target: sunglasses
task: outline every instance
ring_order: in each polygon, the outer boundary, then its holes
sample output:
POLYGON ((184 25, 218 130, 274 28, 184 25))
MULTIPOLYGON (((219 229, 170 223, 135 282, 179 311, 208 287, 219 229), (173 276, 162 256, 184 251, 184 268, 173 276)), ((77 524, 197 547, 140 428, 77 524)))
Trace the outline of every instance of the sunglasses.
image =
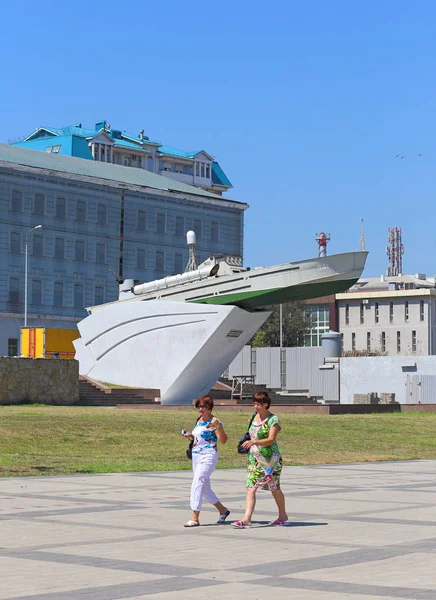
POLYGON ((197 409, 207 409, 207 406, 203 405, 198 405, 197 409))

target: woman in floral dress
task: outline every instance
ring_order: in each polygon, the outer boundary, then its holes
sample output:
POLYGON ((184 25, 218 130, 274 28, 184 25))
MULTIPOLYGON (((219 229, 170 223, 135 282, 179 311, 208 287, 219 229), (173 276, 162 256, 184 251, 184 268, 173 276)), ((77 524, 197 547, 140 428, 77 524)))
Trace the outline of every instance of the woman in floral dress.
POLYGON ((266 392, 258 392, 253 399, 254 408, 257 413, 252 421, 249 430, 251 439, 241 444, 244 448, 249 449, 246 482, 247 493, 244 518, 231 524, 236 528, 250 528, 256 501, 256 493, 258 489, 270 490, 278 508, 278 518, 271 524, 276 525, 285 525, 288 518, 285 507, 285 499, 280 486, 280 476, 282 468, 282 460, 276 439, 281 427, 278 417, 269 411, 271 400, 266 392))

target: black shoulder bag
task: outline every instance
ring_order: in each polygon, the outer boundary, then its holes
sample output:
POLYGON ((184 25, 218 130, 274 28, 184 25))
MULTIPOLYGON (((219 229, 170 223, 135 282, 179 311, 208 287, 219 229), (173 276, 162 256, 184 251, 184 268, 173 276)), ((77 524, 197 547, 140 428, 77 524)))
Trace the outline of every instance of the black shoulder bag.
POLYGON ((249 431, 255 417, 257 413, 255 412, 254 412, 249 423, 247 431, 241 438, 237 446, 237 452, 240 454, 247 454, 249 451, 249 449, 241 447, 243 443, 250 440, 251 439, 249 431))
MULTIPOLYGON (((194 443, 194 439, 196 438, 193 438, 190 442, 188 447, 186 450, 186 455, 189 460, 192 460, 192 451, 194 443)), ((200 416, 195 423, 197 424, 200 418, 200 416)))

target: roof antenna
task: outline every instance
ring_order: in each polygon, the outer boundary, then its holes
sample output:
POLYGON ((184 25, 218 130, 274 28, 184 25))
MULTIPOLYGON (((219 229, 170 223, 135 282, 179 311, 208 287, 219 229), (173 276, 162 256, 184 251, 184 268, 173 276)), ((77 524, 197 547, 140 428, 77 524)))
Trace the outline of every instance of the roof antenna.
POLYGON ((364 224, 363 226, 364 221, 363 218, 360 218, 361 228, 361 237, 360 241, 361 245, 361 251, 366 251, 365 247, 364 228, 364 224))

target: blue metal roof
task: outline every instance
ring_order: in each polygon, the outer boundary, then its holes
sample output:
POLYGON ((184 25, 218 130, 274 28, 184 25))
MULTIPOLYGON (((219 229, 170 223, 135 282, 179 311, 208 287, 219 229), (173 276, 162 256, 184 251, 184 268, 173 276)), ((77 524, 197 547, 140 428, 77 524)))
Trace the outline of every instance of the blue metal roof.
POLYGON ((199 196, 225 202, 229 201, 245 209, 248 205, 228 199, 196 187, 141 169, 96 161, 58 154, 53 154, 5 144, 0 144, 0 161, 31 167, 47 169, 56 172, 97 178, 115 182, 162 190, 178 192, 199 196))
MULTIPOLYGON (((158 153, 165 155, 177 157, 192 161, 199 154, 205 150, 184 151, 152 141, 145 137, 143 141, 138 135, 134 135, 127 132, 111 128, 103 128, 106 121, 96 124, 100 129, 89 129, 76 125, 59 128, 45 127, 41 126, 24 140, 13 144, 18 147, 45 151, 47 147, 54 144, 61 144, 60 154, 83 158, 92 159, 92 153, 85 140, 104 132, 113 140, 115 146, 124 148, 139 152, 148 150, 144 147, 148 144, 158 146, 158 153), (43 130, 48 133, 41 135, 43 130)), ((215 160, 212 164, 212 183, 227 187, 233 187, 231 183, 218 163, 215 160)))
POLYGON ((229 187, 233 187, 230 181, 225 174, 218 162, 213 161, 212 166, 212 183, 229 187))
POLYGON ((192 159, 198 154, 203 151, 199 151, 187 152, 174 148, 164 145, 160 145, 158 149, 160 153, 169 155, 176 156, 188 159, 192 159))

